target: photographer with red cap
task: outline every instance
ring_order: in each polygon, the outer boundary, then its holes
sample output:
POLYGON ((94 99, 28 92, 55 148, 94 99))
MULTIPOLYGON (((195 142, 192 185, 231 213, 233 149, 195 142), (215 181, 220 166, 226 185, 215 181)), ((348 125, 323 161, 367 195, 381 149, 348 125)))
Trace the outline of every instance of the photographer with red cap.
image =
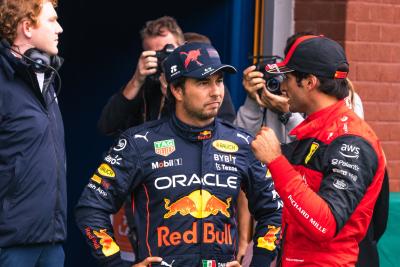
POLYGON ((267 72, 287 75, 282 87, 288 97, 290 112, 307 113, 307 118, 289 133, 296 139, 282 148, 272 129, 264 127, 257 135, 252 144, 253 151, 259 160, 267 164, 272 176, 276 189, 284 202, 281 266, 354 266, 359 252, 358 244, 364 237, 371 219, 375 203, 381 188, 384 175, 385 163, 383 152, 378 139, 370 126, 346 106, 344 99, 349 93, 349 87, 346 79, 349 67, 343 48, 336 42, 322 36, 309 35, 298 38, 290 48, 284 60, 280 63, 268 65, 267 72))

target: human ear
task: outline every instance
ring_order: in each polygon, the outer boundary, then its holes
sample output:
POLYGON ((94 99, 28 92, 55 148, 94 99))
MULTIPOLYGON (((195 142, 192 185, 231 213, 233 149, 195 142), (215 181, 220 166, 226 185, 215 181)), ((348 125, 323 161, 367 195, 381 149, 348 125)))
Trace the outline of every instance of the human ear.
POLYGON ((32 36, 32 32, 33 26, 31 21, 27 20, 23 20, 21 23, 22 32, 26 38, 31 38, 32 36))
POLYGON ((182 101, 183 97, 183 91, 181 87, 179 86, 177 87, 171 84, 170 83, 170 88, 171 92, 175 98, 177 102, 178 101, 182 101))

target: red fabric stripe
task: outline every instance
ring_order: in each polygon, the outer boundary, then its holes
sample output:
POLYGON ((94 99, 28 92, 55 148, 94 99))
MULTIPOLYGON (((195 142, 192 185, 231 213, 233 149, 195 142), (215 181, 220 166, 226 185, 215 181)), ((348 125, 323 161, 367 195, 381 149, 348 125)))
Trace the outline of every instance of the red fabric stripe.
POLYGON ((148 249, 149 255, 149 256, 153 256, 152 255, 148 240, 149 240, 149 222, 150 218, 149 213, 149 198, 148 191, 145 185, 143 183, 144 191, 145 189, 146 199, 146 209, 147 213, 146 234, 146 244, 148 249))
POLYGON ((320 37, 322 36, 309 35, 305 35, 305 36, 300 37, 297 39, 296 40, 290 48, 285 58, 282 62, 277 63, 278 67, 285 66, 291 58, 295 50, 299 44, 308 39, 320 37))
POLYGON ((336 79, 342 79, 346 78, 348 73, 347 72, 337 71, 336 70, 334 77, 336 79))

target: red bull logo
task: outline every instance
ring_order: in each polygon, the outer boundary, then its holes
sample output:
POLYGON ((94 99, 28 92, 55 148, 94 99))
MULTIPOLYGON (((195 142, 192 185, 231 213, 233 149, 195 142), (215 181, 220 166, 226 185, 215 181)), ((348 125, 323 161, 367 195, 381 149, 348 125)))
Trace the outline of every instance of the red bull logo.
MULTIPOLYGON (((182 232, 178 231, 171 232, 170 228, 167 226, 162 226, 157 228, 158 243, 158 247, 167 246, 175 246, 179 245, 183 243, 188 244, 195 244, 199 242, 198 237, 198 225, 197 221, 192 223, 192 228, 182 232)), ((202 239, 202 243, 216 243, 221 244, 232 245, 231 226, 230 224, 223 224, 223 230, 216 230, 214 224, 210 222, 206 222, 203 224, 202 239)))
POLYGON ((198 58, 201 54, 200 49, 195 49, 197 50, 193 50, 186 52, 180 52, 181 55, 186 55, 186 58, 184 62, 185 69, 187 69, 190 63, 191 62, 195 62, 200 66, 204 65, 199 61, 198 62, 198 58))
POLYGON ((232 199, 231 197, 227 198, 225 202, 214 195, 211 195, 208 191, 204 190, 196 190, 191 193, 187 196, 182 197, 171 204, 170 200, 166 198, 164 200, 165 204, 165 208, 167 212, 164 216, 166 219, 177 214, 178 213, 183 216, 190 215, 196 218, 205 218, 211 215, 217 215, 219 212, 225 216, 229 218, 230 214, 228 210, 232 199))
POLYGON ((257 240, 257 247, 263 248, 269 250, 269 251, 273 251, 276 247, 276 242, 278 238, 279 232, 280 234, 281 227, 277 227, 269 225, 268 226, 268 231, 263 237, 259 237, 257 240))
POLYGON ((102 247, 102 251, 105 256, 108 257, 118 252, 120 249, 119 247, 107 232, 107 230, 105 229, 100 229, 100 231, 93 230, 93 234, 99 238, 100 238, 100 242, 99 242, 102 247))
POLYGON ((200 132, 197 138, 199 140, 203 140, 210 139, 212 136, 212 132, 208 130, 203 130, 205 131, 200 132))

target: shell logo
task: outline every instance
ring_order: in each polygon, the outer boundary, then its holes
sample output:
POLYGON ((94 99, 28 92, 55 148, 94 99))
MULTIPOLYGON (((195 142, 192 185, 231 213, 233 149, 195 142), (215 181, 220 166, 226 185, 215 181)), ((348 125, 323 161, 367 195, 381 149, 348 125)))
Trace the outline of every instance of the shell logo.
POLYGON ((238 145, 230 141, 224 140, 215 140, 212 144, 214 148, 215 148, 220 151, 225 152, 231 153, 234 152, 238 151, 239 148, 238 145))
POLYGON ((115 173, 112 169, 108 164, 102 163, 98 169, 99 174, 103 176, 113 178, 115 177, 115 173))

